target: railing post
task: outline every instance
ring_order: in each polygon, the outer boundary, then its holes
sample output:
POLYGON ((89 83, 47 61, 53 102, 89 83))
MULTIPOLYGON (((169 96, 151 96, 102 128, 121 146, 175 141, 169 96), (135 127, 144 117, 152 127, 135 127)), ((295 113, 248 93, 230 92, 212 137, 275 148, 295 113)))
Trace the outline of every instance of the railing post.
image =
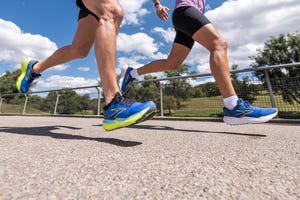
POLYGON ((164 116, 163 109, 163 93, 162 84, 163 83, 159 82, 160 90, 160 106, 161 104, 160 108, 161 116, 162 118, 164 116))
POLYGON ((59 91, 55 91, 57 96, 56 97, 56 101, 54 111, 54 115, 58 114, 57 113, 57 109, 59 100, 59 96, 60 96, 58 92, 59 91))
POLYGON ((0 113, 2 113, 2 107, 3 99, 0 95, 0 113))
POLYGON ((97 111, 97 116, 100 116, 100 105, 101 101, 100 96, 100 88, 98 87, 96 87, 98 94, 98 98, 97 111))
POLYGON ((270 77, 269 70, 264 70, 265 74, 266 80, 267 85, 270 99, 271 103, 272 108, 273 107, 276 107, 275 100, 272 88, 270 77))
POLYGON ((24 94, 25 98, 25 101, 22 114, 24 114, 22 115, 26 114, 26 109, 28 101, 28 97, 29 98, 27 94, 24 94))

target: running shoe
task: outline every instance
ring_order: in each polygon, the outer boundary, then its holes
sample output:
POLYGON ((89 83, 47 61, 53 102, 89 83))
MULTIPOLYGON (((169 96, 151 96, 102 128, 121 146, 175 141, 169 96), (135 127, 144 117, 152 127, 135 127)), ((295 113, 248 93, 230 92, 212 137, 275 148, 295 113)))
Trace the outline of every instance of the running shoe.
POLYGON ((124 94, 126 91, 126 89, 129 83, 133 82, 136 79, 132 77, 130 73, 133 69, 134 68, 128 67, 126 71, 124 70, 126 69, 122 69, 121 76, 124 77, 122 82, 121 89, 122 93, 124 94))
POLYGON ((30 87, 33 80, 41 76, 42 75, 34 73, 33 68, 34 64, 35 64, 39 61, 33 60, 30 58, 28 58, 22 61, 21 71, 21 75, 18 78, 16 84, 16 86, 19 92, 23 93, 27 93, 30 87))
POLYGON ((107 131, 109 131, 128 126, 144 121, 153 117, 156 111, 156 107, 154 103, 150 101, 144 103, 134 102, 124 95, 123 96, 120 92, 116 93, 114 98, 111 103, 104 107, 104 113, 103 128, 107 131))
POLYGON ((225 123, 232 125, 248 124, 259 123, 267 122, 276 116, 278 112, 276 108, 262 108, 256 107, 252 105, 248 102, 241 99, 238 99, 237 105, 234 109, 230 110, 224 107, 223 109, 224 111, 224 117, 223 119, 225 123))

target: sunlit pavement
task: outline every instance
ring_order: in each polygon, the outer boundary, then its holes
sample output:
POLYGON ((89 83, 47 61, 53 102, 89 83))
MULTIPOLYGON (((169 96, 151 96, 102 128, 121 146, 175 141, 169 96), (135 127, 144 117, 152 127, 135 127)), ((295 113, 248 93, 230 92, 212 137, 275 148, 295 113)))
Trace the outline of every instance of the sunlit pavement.
POLYGON ((47 117, 27 116, 0 116, 0 199, 134 199, 300 199, 300 123, 268 123, 256 125, 230 126, 220 122, 198 121, 160 120, 150 120, 131 127, 109 132, 104 131, 101 126, 102 119, 92 118, 47 117))

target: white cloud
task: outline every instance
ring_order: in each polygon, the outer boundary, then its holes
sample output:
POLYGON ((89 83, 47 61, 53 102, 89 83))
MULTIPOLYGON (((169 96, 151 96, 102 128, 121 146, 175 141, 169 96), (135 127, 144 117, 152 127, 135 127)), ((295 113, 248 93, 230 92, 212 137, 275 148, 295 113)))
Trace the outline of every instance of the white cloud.
POLYGON ((118 58, 117 67, 122 68, 126 68, 130 66, 130 67, 137 68, 143 66, 143 63, 140 63, 139 60, 142 60, 146 58, 143 56, 133 56, 131 57, 120 57, 118 58))
POLYGON ((165 41, 168 42, 173 42, 175 37, 175 32, 174 28, 170 28, 170 27, 166 29, 165 29, 161 27, 155 27, 154 29, 153 27, 153 32, 156 33, 160 34, 161 37, 164 38, 165 41))
POLYGON ((201 84, 209 82, 215 82, 215 79, 212 77, 204 79, 201 81, 197 83, 200 84, 201 84))
POLYGON ((98 80, 92 79, 87 79, 83 77, 62 76, 58 75, 54 75, 45 79, 39 78, 41 79, 37 79, 37 85, 38 87, 42 87, 45 89, 54 89, 68 87, 66 88, 71 88, 87 86, 96 85, 98 84, 98 80))
POLYGON ((49 68, 49 70, 62 71, 66 70, 66 69, 71 67, 68 65, 62 64, 64 65, 59 65, 49 68))
POLYGON ((76 69, 83 72, 87 72, 90 71, 90 68, 88 67, 79 67, 76 69))
POLYGON ((0 18, 0 61, 6 62, 13 66, 14 65, 22 60, 27 57, 32 57, 36 59, 40 59, 44 58, 52 53, 57 48, 56 44, 51 41, 47 38, 40 35, 34 35, 29 33, 25 33, 16 25, 12 22, 6 21, 0 18))
POLYGON ((145 8, 143 8, 143 4, 148 1, 146 0, 140 0, 136 1, 130 0, 120 0, 120 2, 124 10, 124 18, 122 24, 123 25, 128 24, 132 24, 137 25, 141 23, 141 21, 139 20, 143 19, 141 18, 150 12, 145 8))
POLYGON ((251 64, 251 60, 247 57, 256 55, 256 50, 262 47, 267 40, 272 36, 278 36, 279 34, 294 33, 299 30, 299 25, 300 17, 299 12, 300 8, 300 4, 299 0, 263 0, 265 1, 257 0, 238 0, 234 1, 227 1, 220 7, 216 9, 208 11, 206 15, 213 23, 224 38, 228 41, 229 45, 228 55, 231 62, 235 61, 242 67, 251 64))
POLYGON ((125 33, 119 33, 118 35, 117 42, 118 46, 117 49, 122 52, 129 53, 135 52, 141 54, 150 58, 155 58, 155 54, 158 50, 158 44, 156 44, 154 39, 148 35, 144 33, 139 32, 131 35, 129 35, 125 33))
POLYGON ((211 73, 210 66, 209 67, 209 62, 208 61, 204 62, 204 63, 197 66, 198 71, 202 74, 209 73, 211 73))
MULTIPOLYGON (((99 81, 99 80, 92 79, 88 79, 81 77, 63 76, 55 75, 44 79, 42 78, 36 79, 35 81, 37 84, 32 87, 31 90, 32 92, 53 90, 65 88, 73 88, 84 87, 97 86, 99 81)), ((90 87, 92 88, 76 89, 73 90, 78 94, 81 95, 88 94, 93 98, 97 97, 98 92, 97 91, 95 87, 90 87)), ((48 93, 49 92, 44 92, 46 93, 38 93, 38 95, 42 97, 46 97, 48 93)), ((100 95, 102 91, 100 87, 100 95)))

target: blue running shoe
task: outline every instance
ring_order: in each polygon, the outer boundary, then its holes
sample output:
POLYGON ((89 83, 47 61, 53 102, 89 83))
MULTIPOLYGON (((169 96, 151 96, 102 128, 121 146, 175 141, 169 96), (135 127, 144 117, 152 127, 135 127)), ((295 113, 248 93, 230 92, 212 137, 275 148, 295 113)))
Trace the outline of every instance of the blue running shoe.
POLYGON ((128 126, 144 121, 153 117, 156 111, 156 107, 154 103, 150 101, 144 103, 134 102, 129 99, 125 96, 118 92, 119 93, 116 93, 114 98, 110 104, 104 107, 104 113, 103 128, 107 131, 109 131, 128 126))
POLYGON ((121 89, 121 90, 124 95, 126 91, 126 87, 127 87, 129 83, 133 82, 136 79, 132 77, 130 73, 133 69, 134 68, 128 67, 125 73, 123 72, 126 70, 122 71, 121 75, 122 73, 121 77, 122 76, 124 77, 122 82, 121 89))
POLYGON ((225 123, 232 125, 248 124, 259 123, 267 122, 276 116, 278 112, 276 108, 262 108, 256 107, 252 105, 248 102, 241 99, 238 99, 237 105, 234 109, 230 110, 224 107, 223 109, 224 111, 224 117, 223 119, 225 123))
POLYGON ((16 84, 16 86, 19 92, 23 93, 27 93, 29 89, 31 84, 35 78, 37 78, 42 75, 34 73, 32 67, 33 69, 34 63, 35 65, 38 61, 33 60, 29 58, 26 59, 22 61, 21 74, 18 78, 16 84))

